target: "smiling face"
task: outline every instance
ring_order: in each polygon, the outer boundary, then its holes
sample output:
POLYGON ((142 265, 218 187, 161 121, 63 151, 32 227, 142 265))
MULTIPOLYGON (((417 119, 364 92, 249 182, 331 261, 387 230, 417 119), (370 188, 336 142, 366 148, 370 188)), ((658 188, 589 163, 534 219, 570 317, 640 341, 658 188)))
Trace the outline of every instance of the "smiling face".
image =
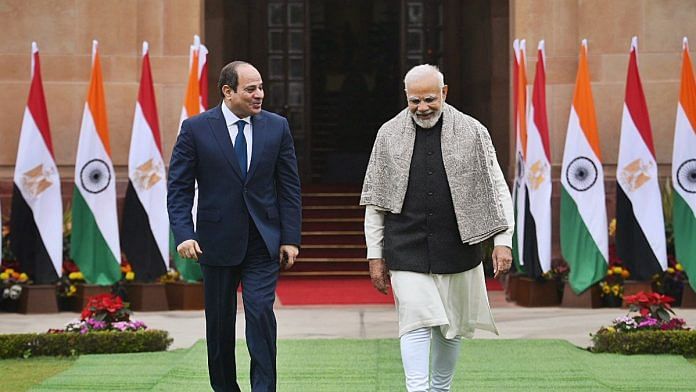
POLYGON ((406 87, 406 95, 408 104, 408 108, 414 121, 423 128, 432 128, 438 121, 442 112, 442 106, 447 94, 447 86, 440 87, 440 83, 437 75, 433 73, 421 77, 416 80, 411 81, 406 87))
POLYGON ((222 90, 226 103, 231 111, 240 118, 256 115, 260 113, 262 108, 262 102, 264 97, 263 82, 260 73, 252 66, 248 64, 242 64, 237 67, 238 83, 236 91, 227 85, 222 86, 222 90))

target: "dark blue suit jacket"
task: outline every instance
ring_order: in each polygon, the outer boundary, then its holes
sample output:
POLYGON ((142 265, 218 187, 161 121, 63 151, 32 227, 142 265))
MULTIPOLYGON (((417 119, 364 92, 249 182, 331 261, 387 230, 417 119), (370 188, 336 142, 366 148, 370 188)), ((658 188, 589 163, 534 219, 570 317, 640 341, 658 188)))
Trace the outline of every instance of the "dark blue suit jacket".
POLYGON ((199 259, 200 263, 215 266, 229 266, 241 264, 247 250, 249 218, 253 219, 273 259, 278 260, 280 244, 291 244, 299 246, 301 235, 301 192, 293 141, 287 120, 279 115, 265 111, 252 117, 252 157, 246 180, 242 181, 241 172, 221 108, 219 106, 184 121, 172 153, 169 170, 168 187, 168 212, 175 240, 177 244, 189 239, 196 239, 204 252, 199 259), (198 185, 198 206, 195 232, 191 213, 196 180, 198 185))

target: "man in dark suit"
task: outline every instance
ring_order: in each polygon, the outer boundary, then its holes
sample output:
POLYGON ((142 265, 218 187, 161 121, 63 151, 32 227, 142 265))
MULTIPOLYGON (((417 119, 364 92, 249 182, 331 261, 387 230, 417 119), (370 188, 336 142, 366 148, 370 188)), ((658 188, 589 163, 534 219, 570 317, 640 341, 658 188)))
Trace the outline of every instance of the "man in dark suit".
POLYGON ((241 281, 246 323, 246 340, 251 360, 251 391, 276 391, 276 323, 273 307, 276 285, 280 267, 290 268, 298 254, 301 234, 301 193, 293 142, 287 120, 279 115, 262 110, 263 82, 259 72, 250 64, 236 60, 222 68, 218 86, 224 101, 221 105, 184 121, 171 156, 168 185, 168 211, 179 255, 200 261, 204 279, 206 327, 209 373, 211 385, 215 391, 240 391, 236 378, 235 345, 235 326, 237 306, 237 290, 241 281), (198 185, 198 209, 195 229, 192 214, 196 181, 198 185))

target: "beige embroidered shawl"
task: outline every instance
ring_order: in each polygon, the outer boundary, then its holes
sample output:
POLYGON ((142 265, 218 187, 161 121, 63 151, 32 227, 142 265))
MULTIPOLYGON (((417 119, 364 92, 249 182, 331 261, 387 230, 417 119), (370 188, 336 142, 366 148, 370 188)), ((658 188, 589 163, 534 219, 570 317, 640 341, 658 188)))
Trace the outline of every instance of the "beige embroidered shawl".
MULTIPOLYGON (((461 238, 464 243, 475 244, 509 228, 504 212, 503 201, 508 195, 501 194, 493 184, 491 170, 500 170, 496 162, 487 162, 497 158, 487 129, 478 121, 443 102, 443 121, 441 137, 442 154, 461 238)), ((409 111, 405 109, 383 125, 379 131, 372 151, 363 185, 360 205, 373 205, 381 209, 397 214, 401 212, 408 184, 411 161, 415 139, 415 127, 409 111)))

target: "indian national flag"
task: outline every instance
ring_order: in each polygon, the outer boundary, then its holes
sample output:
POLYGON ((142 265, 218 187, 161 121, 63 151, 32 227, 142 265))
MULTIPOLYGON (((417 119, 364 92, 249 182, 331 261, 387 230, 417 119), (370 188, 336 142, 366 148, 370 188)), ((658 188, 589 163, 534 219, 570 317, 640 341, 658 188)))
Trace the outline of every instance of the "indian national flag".
POLYGON ((188 118, 201 113, 207 110, 207 73, 207 55, 208 51, 206 47, 200 43, 200 36, 194 35, 194 44, 190 46, 189 72, 187 82, 187 87, 179 125, 188 118))
POLYGON ((32 46, 31 69, 31 82, 28 101, 24 114, 21 131, 14 175, 14 183, 10 224, 11 247, 21 266, 22 272, 26 272, 36 284, 53 284, 62 273, 63 247, 63 217, 60 179, 54 157, 52 142, 41 76, 38 45, 34 42, 32 46))
POLYGON ((633 37, 631 47, 626 86, 625 101, 622 120, 618 162, 617 163, 616 240, 617 254, 631 274, 632 279, 647 281, 656 273, 667 268, 665 229, 661 197, 658 180, 658 170, 647 106, 640 79, 637 62, 637 37, 633 37))
POLYGON ((166 182, 165 167, 162 155, 162 145, 148 50, 148 43, 144 41, 143 46, 140 86, 135 111, 129 157, 129 182, 124 203, 121 236, 123 250, 134 270, 136 280, 146 282, 154 281, 167 272, 169 265, 169 223, 166 205, 166 182))
POLYGON ((72 219, 71 257, 78 265, 88 283, 103 285, 111 285, 120 279, 120 254, 114 169, 112 163, 101 67, 97 41, 93 41, 91 77, 81 127, 75 167, 75 183, 72 202, 72 219))
POLYGON ((693 74, 687 39, 683 40, 683 57, 680 94, 676 121, 672 169, 672 179, 676 192, 673 192, 673 223, 676 258, 684 267, 690 279, 692 287, 696 286, 696 84, 693 74))
POLYGON ((524 249, 523 258, 525 262, 525 268, 530 276, 538 277, 551 269, 551 159, 545 93, 545 65, 544 40, 538 44, 536 72, 530 107, 527 137, 527 145, 525 159, 525 176, 527 188, 528 214, 532 219, 526 219, 524 229, 524 249))
MULTIPOLYGON (((190 48, 189 72, 185 97, 180 120, 179 129, 181 128, 181 123, 188 118, 201 113, 207 109, 207 88, 208 82, 207 73, 207 55, 208 51, 206 47, 200 43, 200 39, 197 34, 194 38, 194 43, 190 48)), ((187 281, 197 281, 203 278, 200 270, 200 266, 193 260, 181 258, 176 251, 176 245, 170 232, 170 251, 175 262, 177 269, 181 274, 182 278, 187 281)), ((195 219, 197 207, 197 186, 192 214, 195 226, 195 219)))
POLYGON ((514 120, 516 139, 516 145, 515 178, 512 192, 515 215, 515 230, 513 236, 513 258, 518 271, 522 270, 524 263, 523 257, 524 249, 524 226, 526 211, 526 187, 524 177, 525 158, 527 138, 527 89, 526 66, 526 41, 515 39, 513 43, 514 52, 513 75, 513 96, 514 120))
POLYGON ((575 90, 571 107, 562 165, 561 184, 560 233, 562 254, 570 267, 569 282, 575 293, 581 293, 604 277, 607 269, 608 251, 607 218, 605 203, 604 178, 595 111, 592 94, 587 59, 587 41, 583 39, 580 51, 575 90))

